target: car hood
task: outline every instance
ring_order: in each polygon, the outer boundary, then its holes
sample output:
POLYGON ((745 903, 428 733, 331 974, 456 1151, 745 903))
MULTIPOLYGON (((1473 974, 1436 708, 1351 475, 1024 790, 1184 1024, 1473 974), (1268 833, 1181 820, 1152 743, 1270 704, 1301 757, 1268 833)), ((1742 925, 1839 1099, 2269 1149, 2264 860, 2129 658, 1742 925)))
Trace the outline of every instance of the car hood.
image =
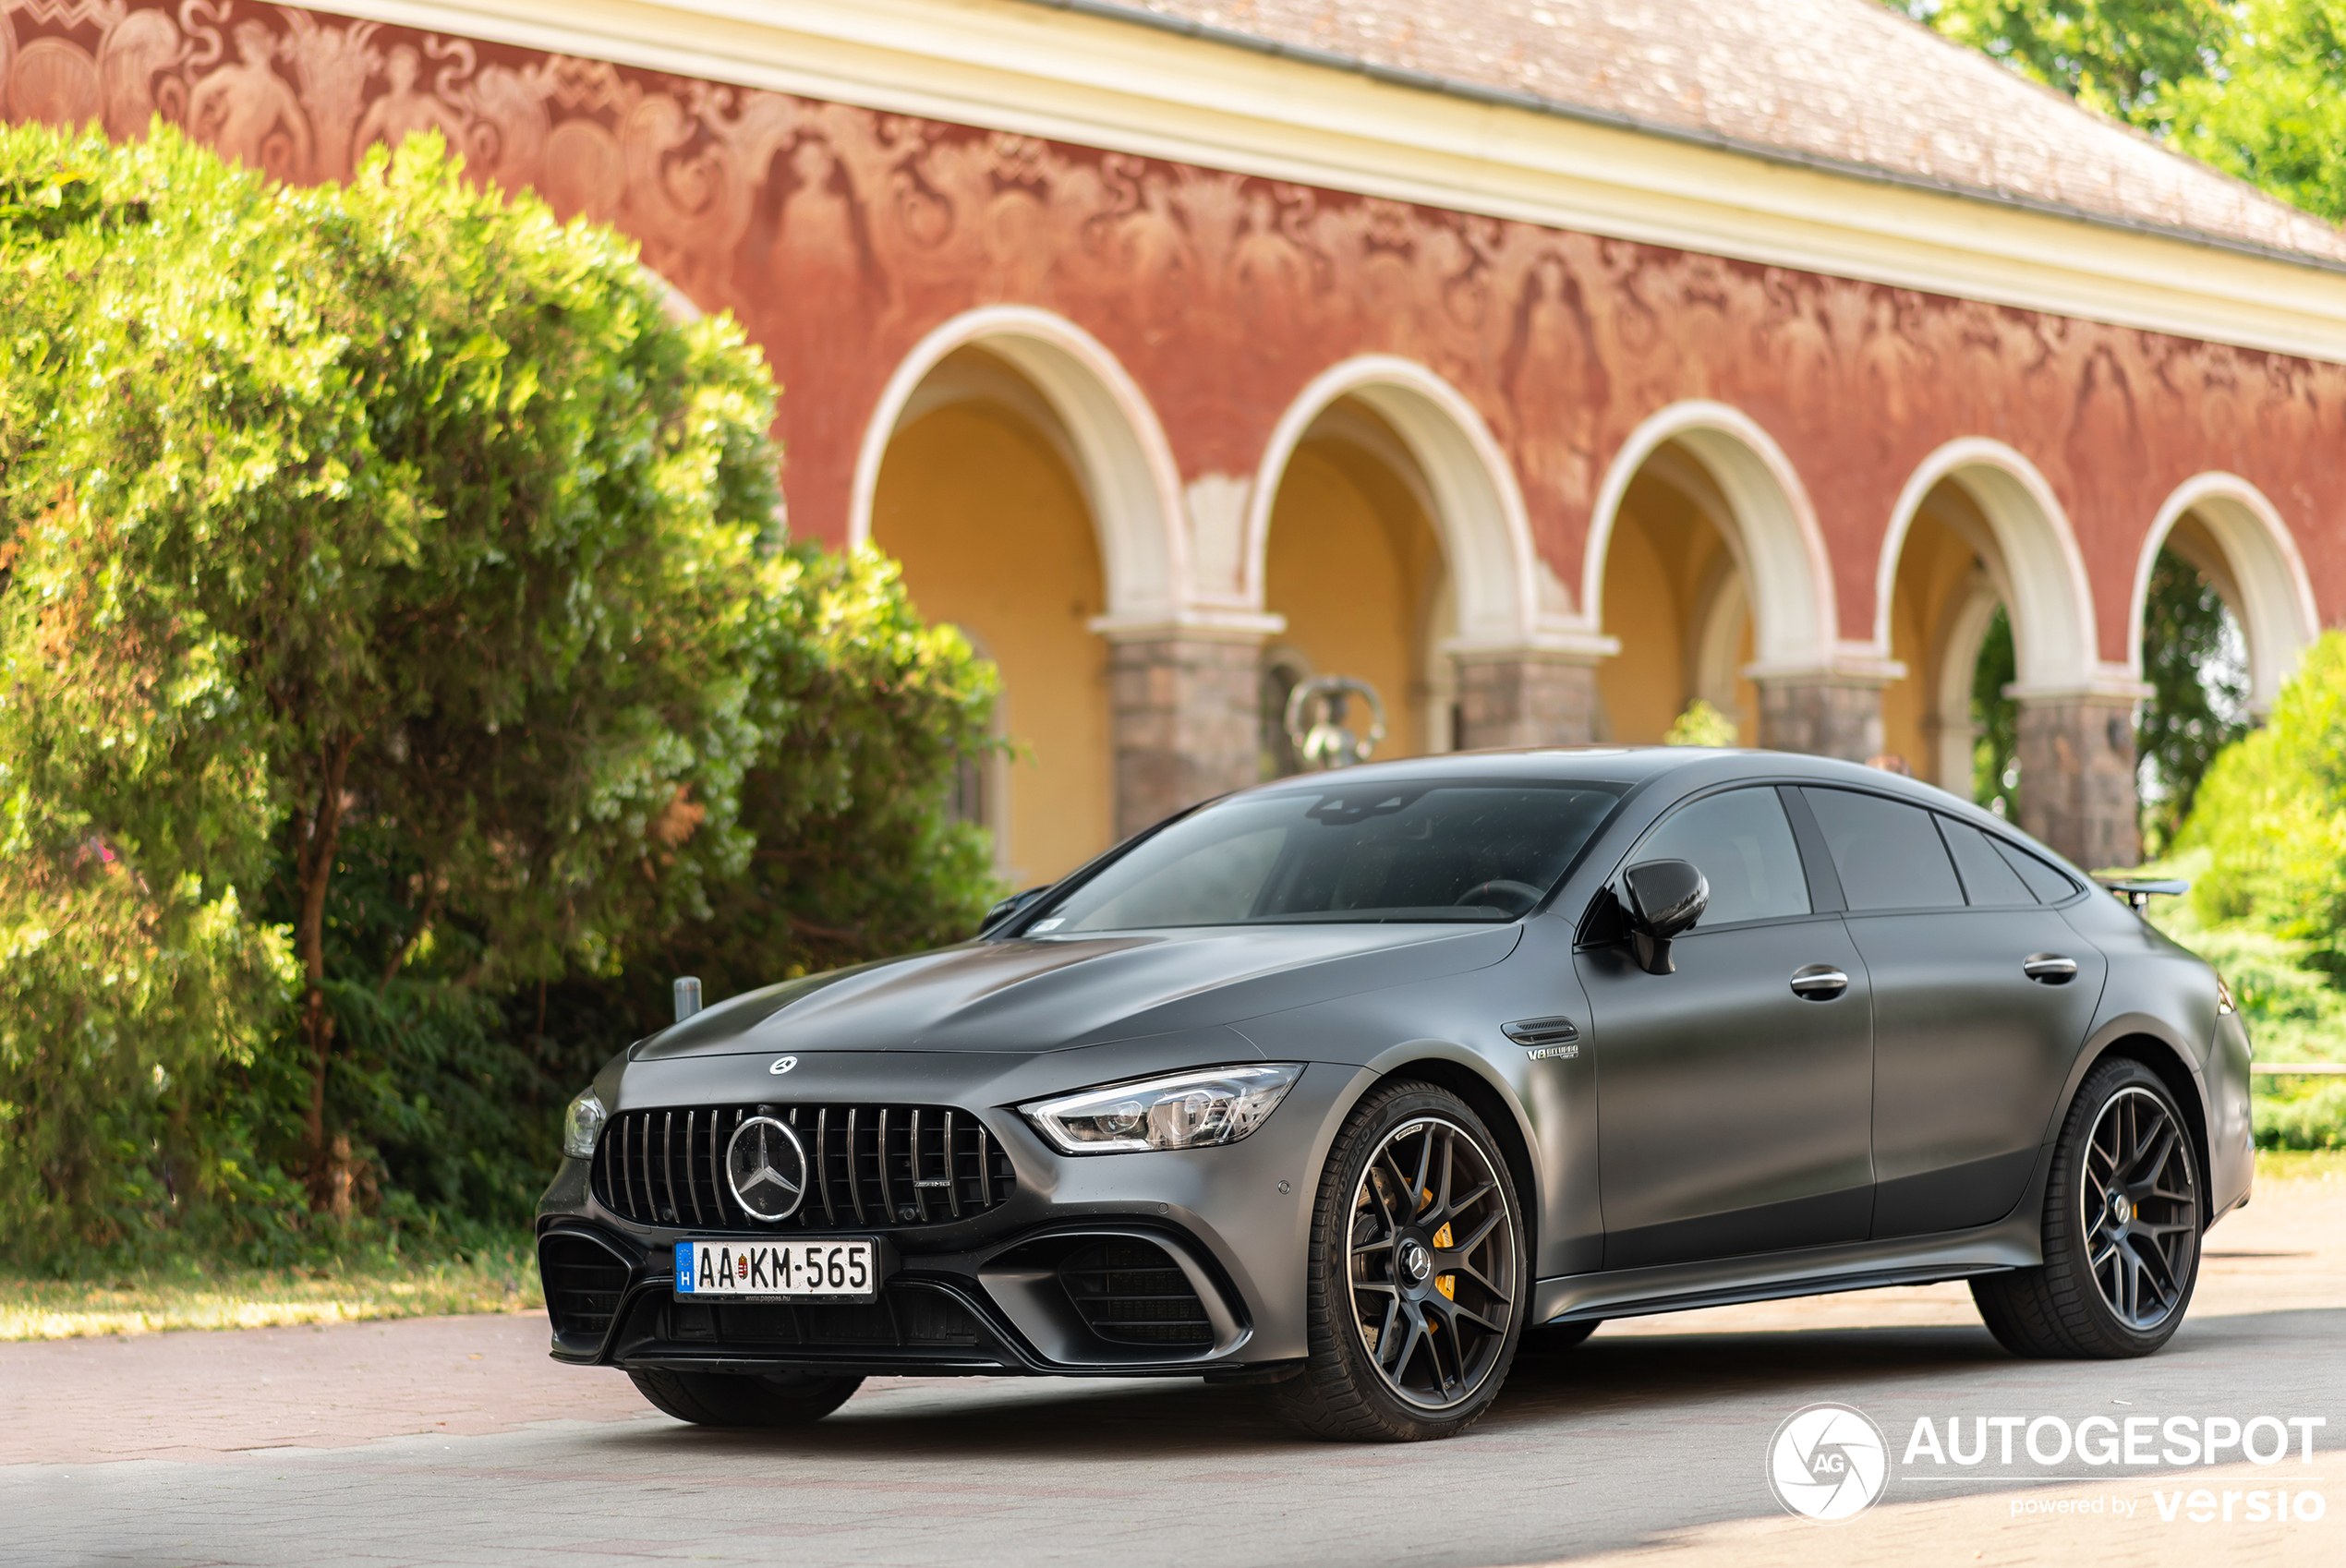
POLYGON ((630 1054, 634 1060, 781 1051, 1034 1052, 1058 1050, 1222 1024, 1347 995, 1480 969, 1501 960, 1521 937, 1520 924, 1466 928, 1366 924, 1193 929, 1083 937, 980 942, 829 972, 742 994, 642 1042, 630 1054))

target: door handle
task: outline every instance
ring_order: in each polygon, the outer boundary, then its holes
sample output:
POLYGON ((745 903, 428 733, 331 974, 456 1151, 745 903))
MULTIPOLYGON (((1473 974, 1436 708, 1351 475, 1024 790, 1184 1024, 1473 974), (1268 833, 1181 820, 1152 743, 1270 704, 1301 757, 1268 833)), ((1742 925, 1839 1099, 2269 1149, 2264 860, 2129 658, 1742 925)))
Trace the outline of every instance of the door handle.
POLYGON ((1849 984, 1849 977, 1845 972, 1828 964, 1811 964, 1796 971, 1790 978, 1791 990, 1802 998, 1814 1001, 1830 1001, 1843 995, 1849 984))
POLYGON ((2074 959, 2056 954, 2041 953, 2028 956, 2023 962, 2023 972, 2031 980, 2049 985, 2065 984, 2076 976, 2078 966, 2074 959))

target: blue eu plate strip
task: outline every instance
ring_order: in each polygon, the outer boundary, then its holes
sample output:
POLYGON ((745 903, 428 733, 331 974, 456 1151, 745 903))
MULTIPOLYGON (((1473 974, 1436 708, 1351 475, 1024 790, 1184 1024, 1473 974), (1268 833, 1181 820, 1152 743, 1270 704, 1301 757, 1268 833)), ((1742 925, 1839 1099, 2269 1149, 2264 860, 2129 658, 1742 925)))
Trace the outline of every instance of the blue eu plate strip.
POLYGON ((675 1243, 676 1290, 680 1293, 692 1293, 695 1287, 695 1259, 693 1243, 686 1241, 675 1243))

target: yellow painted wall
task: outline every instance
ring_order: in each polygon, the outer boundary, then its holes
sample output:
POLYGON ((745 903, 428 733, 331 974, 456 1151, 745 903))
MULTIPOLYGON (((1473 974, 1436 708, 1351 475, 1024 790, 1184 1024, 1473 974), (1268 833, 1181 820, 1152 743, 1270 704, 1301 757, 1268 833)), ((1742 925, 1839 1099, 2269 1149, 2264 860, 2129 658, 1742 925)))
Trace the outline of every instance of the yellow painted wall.
POLYGON ((1439 544, 1409 487, 1383 463, 1345 440, 1312 440, 1299 444, 1286 470, 1273 510, 1265 567, 1266 609, 1288 618, 1280 642, 1305 654, 1315 675, 1350 675, 1374 684, 1385 705, 1388 734, 1376 754, 1380 759, 1421 754, 1426 745, 1425 638, 1433 585, 1442 575, 1439 544))
POLYGON ((1009 778, 1008 802, 994 814, 1008 828, 1000 854, 1016 886, 1055 879, 1113 842, 1112 746, 1105 641, 1085 628, 1104 608, 1103 574, 1089 511, 1078 484, 1053 446, 1017 415, 986 403, 962 401, 930 413, 897 433, 882 466, 874 498, 873 540, 902 563, 907 590, 925 617, 962 626, 992 654, 1001 673, 1003 728, 1021 752, 997 777, 1009 778))

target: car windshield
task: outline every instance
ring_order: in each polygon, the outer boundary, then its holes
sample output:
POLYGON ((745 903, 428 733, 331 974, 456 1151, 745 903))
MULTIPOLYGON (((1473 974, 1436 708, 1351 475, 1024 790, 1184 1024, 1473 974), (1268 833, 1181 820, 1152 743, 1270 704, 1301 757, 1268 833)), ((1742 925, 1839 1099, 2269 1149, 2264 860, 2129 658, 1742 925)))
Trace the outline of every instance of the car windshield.
POLYGON ((1614 806, 1626 786, 1592 780, 1436 782, 1385 779, 1348 784, 1333 778, 1318 789, 1293 788, 1231 798, 1171 825, 1050 904, 1022 934, 1045 936, 1174 926, 1352 922, 1506 922, 1537 906, 1614 806))

